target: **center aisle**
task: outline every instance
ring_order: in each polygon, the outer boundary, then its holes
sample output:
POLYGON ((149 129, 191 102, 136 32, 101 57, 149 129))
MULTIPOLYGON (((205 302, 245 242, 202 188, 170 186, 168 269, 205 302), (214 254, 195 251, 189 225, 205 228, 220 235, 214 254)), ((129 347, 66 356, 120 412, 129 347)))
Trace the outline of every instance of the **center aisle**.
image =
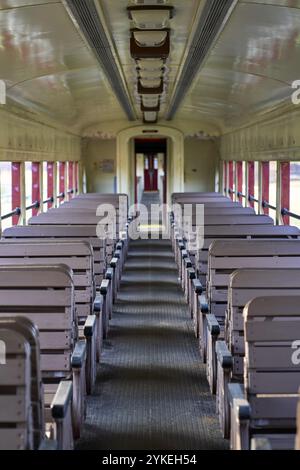
POLYGON ((77 445, 76 449, 133 450, 222 449, 227 448, 227 443, 222 439, 215 410, 215 402, 210 394, 206 379, 204 366, 200 364, 197 342, 194 336, 186 304, 177 279, 177 272, 170 241, 166 240, 138 240, 131 243, 119 294, 110 325, 109 339, 105 343, 101 366, 99 368, 95 394, 88 398, 87 417, 82 438, 77 445))

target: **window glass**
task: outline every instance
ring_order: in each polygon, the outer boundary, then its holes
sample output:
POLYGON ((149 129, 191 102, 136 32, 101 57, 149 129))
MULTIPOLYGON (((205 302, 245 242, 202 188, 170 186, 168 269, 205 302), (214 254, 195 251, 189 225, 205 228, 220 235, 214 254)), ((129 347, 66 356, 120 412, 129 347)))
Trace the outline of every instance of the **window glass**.
MULTIPOLYGON (((26 207, 32 205, 32 163, 30 162, 25 162, 25 195, 26 207)), ((32 216, 32 210, 26 210, 26 223, 32 216)))
MULTIPOLYGON (((0 162, 0 174, 1 196, 1 215, 9 214, 12 210, 12 167, 11 162, 0 162)), ((12 218, 10 218, 2 221, 2 229, 9 228, 12 224, 12 218)))
MULTIPOLYGON (((276 198, 277 178, 277 162, 272 160, 269 164, 269 202, 272 206, 276 207, 276 198)), ((270 208, 269 210, 269 214, 275 221, 276 217, 276 210, 270 208)))

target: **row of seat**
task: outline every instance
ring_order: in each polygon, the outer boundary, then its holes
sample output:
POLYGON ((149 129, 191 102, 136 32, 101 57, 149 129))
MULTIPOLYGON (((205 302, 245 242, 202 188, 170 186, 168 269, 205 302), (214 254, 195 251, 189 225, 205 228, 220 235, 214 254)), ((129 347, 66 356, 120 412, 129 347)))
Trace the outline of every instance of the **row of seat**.
MULTIPOLYGON (((251 208, 245 208, 220 194, 212 193, 179 194, 173 194, 173 205, 192 204, 195 210, 197 204, 204 205, 204 215, 202 231, 204 238, 203 248, 199 250, 187 250, 187 235, 183 230, 181 217, 174 213, 172 223, 172 241, 182 285, 190 310, 199 344, 201 360, 206 364, 206 370, 211 392, 216 394, 216 406, 223 435, 230 440, 232 449, 247 449, 261 446, 263 436, 270 448, 294 448, 296 425, 296 405, 300 383, 300 361, 293 361, 294 347, 300 347, 300 312, 299 308, 300 294, 300 232, 296 227, 284 226, 274 226, 273 220, 265 215, 255 215, 251 208)), ((192 229, 196 230, 196 216, 192 217, 192 229)))
POLYGON ((72 449, 74 439, 79 438, 85 415, 85 395, 92 393, 96 378, 96 364, 100 361, 102 341, 108 334, 113 302, 116 297, 127 249, 127 197, 123 195, 84 194, 76 197, 57 208, 31 218, 27 226, 17 226, 5 230, 0 243, 0 342, 5 350, 3 363, 0 367, 0 449, 33 449, 44 448, 55 442, 58 449, 72 449), (108 236, 99 239, 99 232, 108 236))

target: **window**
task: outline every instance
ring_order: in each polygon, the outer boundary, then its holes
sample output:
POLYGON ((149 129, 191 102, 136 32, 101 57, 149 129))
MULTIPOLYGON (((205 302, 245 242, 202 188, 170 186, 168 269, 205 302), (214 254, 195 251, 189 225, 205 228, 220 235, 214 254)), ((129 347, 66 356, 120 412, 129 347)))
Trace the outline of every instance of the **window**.
MULTIPOLYGON (((254 198, 257 200, 259 200, 259 189, 260 185, 259 178, 259 162, 254 162, 254 198)), ((254 202, 254 208, 256 213, 258 214, 260 210, 258 202, 254 202)))
POLYGON ((229 180, 229 194, 232 199, 234 199, 235 183, 235 162, 229 162, 228 167, 229 165, 229 176, 228 174, 229 180))
MULTIPOLYGON (((269 163, 269 204, 275 207, 276 207, 277 200, 276 202, 277 185, 277 163, 276 161, 272 161, 270 162, 269 163)), ((275 221, 276 219, 276 210, 272 209, 269 209, 269 214, 275 221)))
MULTIPOLYGON (((8 214, 12 211, 12 166, 11 162, 0 162, 0 174, 1 208, 1 216, 8 214)), ((12 224, 12 218, 2 220, 2 230, 11 226, 12 224)))
MULTIPOLYGON (((31 206, 33 201, 32 198, 32 163, 30 162, 25 162, 25 201, 26 207, 31 206)), ((32 215, 32 210, 26 210, 26 223, 32 215)))
MULTIPOLYGON (((58 162, 57 165, 57 170, 58 174, 57 181, 57 195, 64 194, 66 189, 65 186, 65 169, 66 165, 65 162, 58 162)), ((63 202, 64 200, 64 198, 62 197, 58 199, 59 204, 63 202)))

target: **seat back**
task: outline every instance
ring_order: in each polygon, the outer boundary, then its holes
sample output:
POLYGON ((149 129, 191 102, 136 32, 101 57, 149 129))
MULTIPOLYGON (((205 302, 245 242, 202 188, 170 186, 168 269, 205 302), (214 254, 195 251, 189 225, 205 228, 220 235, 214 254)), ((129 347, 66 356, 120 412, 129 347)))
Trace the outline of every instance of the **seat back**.
POLYGON ((271 269, 243 269, 233 272, 230 277, 228 293, 228 303, 226 312, 225 327, 225 337, 234 360, 233 369, 234 378, 243 382, 245 345, 243 310, 246 304, 253 298, 263 296, 268 296, 277 297, 291 295, 300 295, 300 269, 287 269, 273 268, 271 269))
POLYGON ((224 323, 225 311, 227 306, 228 290, 231 273, 238 269, 249 268, 300 268, 300 245, 299 240, 216 240, 211 246, 209 250, 207 286, 207 295, 209 304, 210 312, 216 315, 221 323, 224 323))
POLYGON ((70 376, 71 368, 71 357, 78 332, 75 310, 74 283, 72 270, 64 265, 24 265, 22 266, 0 266, 0 318, 4 318, 14 316, 27 317, 38 327, 40 336, 41 360, 41 367, 43 379, 52 378, 58 379, 70 376))
POLYGON ((0 450, 14 450, 37 449, 42 441, 44 431, 43 398, 40 368, 39 341, 37 328, 27 319, 19 317, 11 317, 7 318, 0 318, 0 345, 1 349, 0 372, 0 450))
POLYGON ((269 297, 259 297, 252 300, 244 308, 245 336, 245 390, 251 409, 252 427, 274 430, 296 430, 296 410, 299 397, 298 393, 300 372, 299 349, 300 315, 300 296, 271 296, 269 297))
POLYGON ((75 298, 77 318, 86 318, 91 312, 92 306, 95 296, 95 290, 93 268, 93 253, 91 245, 85 241, 59 241, 61 242, 39 240, 39 244, 25 239, 22 243, 12 240, 8 243, 5 239, 0 241, 0 265, 20 265, 35 264, 48 265, 66 264, 73 272, 73 279, 75 290, 75 298))

